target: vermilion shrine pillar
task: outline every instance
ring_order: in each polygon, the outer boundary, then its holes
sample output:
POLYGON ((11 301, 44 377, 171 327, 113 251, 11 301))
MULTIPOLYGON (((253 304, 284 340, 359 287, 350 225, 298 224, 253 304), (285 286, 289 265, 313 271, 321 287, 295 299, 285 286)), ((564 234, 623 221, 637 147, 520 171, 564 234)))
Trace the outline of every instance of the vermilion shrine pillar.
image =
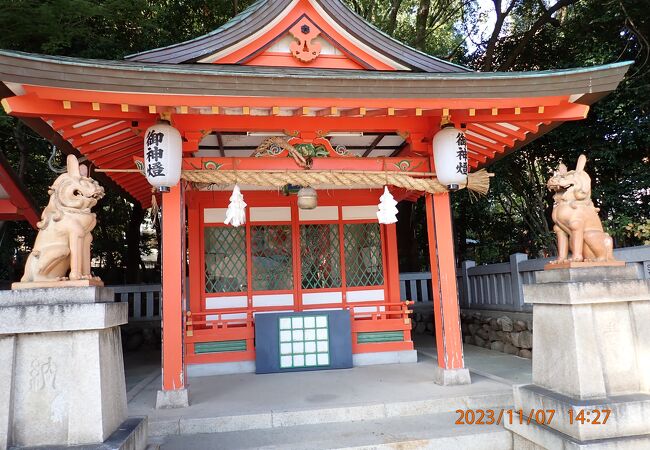
POLYGON ((156 408, 164 408, 185 407, 189 405, 188 396, 185 381, 184 355, 183 340, 184 335, 183 322, 185 295, 185 219, 184 192, 181 182, 162 195, 162 300, 162 390, 158 391, 156 408))
POLYGON ((449 195, 448 193, 426 195, 426 212, 433 298, 438 364, 434 379, 437 384, 446 385, 467 384, 471 382, 469 372, 464 366, 461 329, 460 324, 458 295, 457 294, 453 231, 449 195))
MULTIPOLYGON (((454 252, 454 241, 449 192, 439 194, 426 194, 425 200, 431 276, 438 364, 434 378, 435 383, 443 385, 466 384, 471 383, 470 375, 464 364, 458 295, 456 281, 456 272, 454 252)), ((412 151, 418 154, 431 154, 431 134, 410 133, 407 141, 412 151)), ((435 168, 433 157, 430 157, 430 167, 435 168)))

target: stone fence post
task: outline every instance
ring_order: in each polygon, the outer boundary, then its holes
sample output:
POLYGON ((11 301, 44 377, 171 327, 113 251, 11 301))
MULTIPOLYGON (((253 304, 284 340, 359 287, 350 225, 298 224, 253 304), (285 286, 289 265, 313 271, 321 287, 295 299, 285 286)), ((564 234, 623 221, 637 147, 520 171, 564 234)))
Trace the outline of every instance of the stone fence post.
POLYGON ((523 280, 520 271, 519 263, 528 259, 528 255, 523 253, 515 253, 510 256, 511 289, 511 292, 513 303, 518 311, 522 311, 524 309, 523 280))
POLYGON ((476 266, 475 261, 471 260, 466 260, 461 263, 461 274, 462 292, 462 296, 461 298, 463 307, 467 308, 471 306, 470 302, 471 296, 469 278, 468 269, 476 266))

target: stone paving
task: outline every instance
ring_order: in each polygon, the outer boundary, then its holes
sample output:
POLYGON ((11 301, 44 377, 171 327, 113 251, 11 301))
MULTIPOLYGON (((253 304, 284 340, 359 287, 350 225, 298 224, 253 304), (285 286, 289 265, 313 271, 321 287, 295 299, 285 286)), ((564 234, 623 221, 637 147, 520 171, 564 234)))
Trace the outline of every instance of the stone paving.
MULTIPOLYGON (((129 387, 129 415, 147 415, 149 419, 150 442, 155 446, 162 444, 162 449, 191 448, 316 448, 355 447, 361 444, 354 436, 360 433, 366 437, 364 444, 377 448, 414 441, 416 448, 471 448, 473 426, 454 427, 455 409, 482 408, 504 408, 513 404, 511 384, 530 383, 531 360, 469 345, 465 346, 466 363, 472 372, 472 385, 440 387, 432 382, 432 374, 435 367, 435 346, 431 335, 415 335, 419 363, 371 366, 340 370, 259 375, 249 373, 191 378, 190 385, 191 407, 183 409, 154 410, 156 392, 160 385, 160 375, 156 363, 159 353, 151 352, 140 359, 134 354, 126 354, 125 362, 129 387), (311 434, 322 444, 311 447, 298 437, 311 434), (347 431, 347 438, 329 441, 333 430, 347 431), (416 425, 427 420, 436 420, 425 430, 419 433, 416 425), (324 430, 320 435, 312 434, 315 429, 324 430)), ((506 449, 507 433, 502 427, 485 427, 484 448, 506 449)))

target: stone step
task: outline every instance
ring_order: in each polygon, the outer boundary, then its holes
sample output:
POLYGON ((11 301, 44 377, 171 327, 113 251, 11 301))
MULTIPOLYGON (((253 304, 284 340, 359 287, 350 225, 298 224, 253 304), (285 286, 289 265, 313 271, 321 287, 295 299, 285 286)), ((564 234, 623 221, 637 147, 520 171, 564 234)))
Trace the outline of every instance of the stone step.
POLYGON ((501 426, 493 425, 455 425, 458 414, 451 412, 435 414, 426 414, 414 416, 373 419, 362 421, 303 425, 266 429, 226 432, 211 434, 177 435, 150 439, 151 445, 160 445, 160 450, 245 449, 270 449, 294 450, 317 449, 426 449, 445 450, 470 449, 493 450, 509 450, 513 448, 511 433, 501 426))
POLYGON ((254 414, 205 417, 189 415, 169 420, 159 417, 149 417, 149 436, 186 435, 204 433, 223 433, 237 431, 260 429, 283 428, 306 425, 313 425, 402 418, 452 412, 458 409, 468 409, 507 408, 513 405, 513 392, 509 389, 504 391, 490 393, 412 401, 379 403, 308 409, 280 410, 254 414))

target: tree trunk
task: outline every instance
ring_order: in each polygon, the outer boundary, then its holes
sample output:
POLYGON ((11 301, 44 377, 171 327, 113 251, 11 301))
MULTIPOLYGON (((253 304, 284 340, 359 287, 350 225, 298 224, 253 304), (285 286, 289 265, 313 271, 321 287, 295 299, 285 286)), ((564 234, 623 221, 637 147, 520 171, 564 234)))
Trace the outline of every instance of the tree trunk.
POLYGON ((415 38, 414 47, 421 50, 425 50, 426 44, 427 26, 430 8, 431 0, 420 0, 416 18, 416 34, 415 38))
POLYGON ((133 207, 130 215, 129 222, 126 232, 127 249, 126 266, 126 283, 131 284, 142 283, 141 260, 140 247, 141 235, 140 228, 145 215, 145 211, 138 202, 133 207))
POLYGON ((508 55, 506 61, 501 64, 499 68, 500 71, 505 71, 510 69, 514 64, 517 59, 525 50, 532 39, 542 27, 548 23, 553 22, 553 14, 558 11, 569 6, 578 1, 579 0, 559 0, 558 2, 544 12, 535 22, 519 41, 516 47, 508 55))
POLYGON ((397 22, 397 17, 401 6, 402 0, 391 0, 391 6, 389 14, 389 19, 388 24, 387 31, 389 35, 394 36, 396 28, 397 22))
POLYGON ((25 127, 20 121, 16 121, 16 124, 13 130, 13 133, 15 141, 20 153, 17 175, 20 180, 24 181, 27 166, 29 151, 29 147, 27 143, 27 137, 25 131, 25 127))

